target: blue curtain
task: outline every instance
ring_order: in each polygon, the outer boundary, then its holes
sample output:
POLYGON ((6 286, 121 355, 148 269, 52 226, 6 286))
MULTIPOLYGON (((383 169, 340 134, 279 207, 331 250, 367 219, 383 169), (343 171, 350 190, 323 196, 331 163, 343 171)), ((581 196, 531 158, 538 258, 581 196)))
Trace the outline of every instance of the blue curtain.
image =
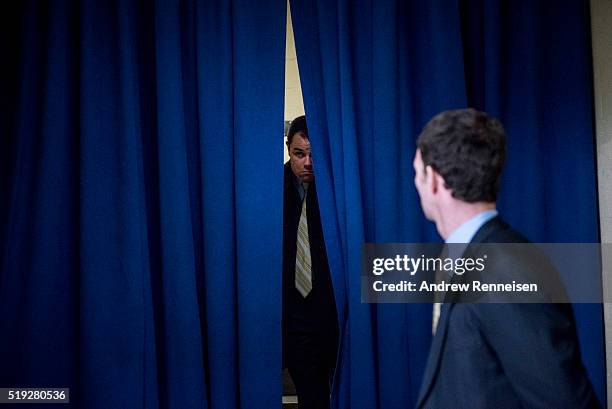
POLYGON ((285 0, 84 1, 28 1, 7 10, 12 22, 2 29, 3 41, 18 43, 7 48, 9 74, 2 79, 2 151, 0 261, 0 387, 70 387, 72 408, 272 408, 280 406, 282 179, 283 92, 286 7, 285 0))
MULTIPOLYGON (((360 302, 360 255, 363 242, 414 242, 439 240, 431 223, 424 221, 413 182, 412 162, 416 138, 427 120, 441 110, 470 106, 491 112, 507 126, 509 155, 499 205, 501 215, 535 242, 598 242, 598 234, 592 117, 593 119, 588 3, 567 1, 550 5, 545 2, 461 1, 406 2, 391 0, 358 0, 352 1, 292 0, 292 12, 300 74, 313 148, 322 219, 341 323, 341 349, 334 394, 336 408, 408 408, 414 406, 430 341, 431 305, 365 305, 360 302)), ((583 359, 598 396, 604 402, 605 386, 602 305, 575 305, 583 359)))

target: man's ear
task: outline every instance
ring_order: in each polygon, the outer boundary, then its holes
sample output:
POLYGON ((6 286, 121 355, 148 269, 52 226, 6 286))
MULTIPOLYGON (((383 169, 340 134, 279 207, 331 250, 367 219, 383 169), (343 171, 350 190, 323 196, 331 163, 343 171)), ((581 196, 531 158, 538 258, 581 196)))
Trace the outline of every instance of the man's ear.
POLYGON ((440 187, 440 179, 441 177, 437 171, 436 172, 430 164, 425 167, 425 173, 426 183, 431 192, 435 194, 440 187))
POLYGON ((440 193, 438 192, 449 190, 449 188, 447 188, 446 183, 442 175, 440 174, 436 171, 432 169, 434 182, 433 183, 434 185, 433 189, 434 193, 440 193))

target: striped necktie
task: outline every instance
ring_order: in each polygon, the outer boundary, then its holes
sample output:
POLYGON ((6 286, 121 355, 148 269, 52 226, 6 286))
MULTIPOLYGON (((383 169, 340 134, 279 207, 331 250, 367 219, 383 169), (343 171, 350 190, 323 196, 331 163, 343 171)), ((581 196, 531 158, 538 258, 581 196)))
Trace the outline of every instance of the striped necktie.
POLYGON ((296 253, 295 276, 295 284, 296 288, 305 299, 312 289, 312 276, 311 257, 308 230, 306 199, 308 190, 305 187, 305 193, 302 203, 301 212, 297 234, 296 253))

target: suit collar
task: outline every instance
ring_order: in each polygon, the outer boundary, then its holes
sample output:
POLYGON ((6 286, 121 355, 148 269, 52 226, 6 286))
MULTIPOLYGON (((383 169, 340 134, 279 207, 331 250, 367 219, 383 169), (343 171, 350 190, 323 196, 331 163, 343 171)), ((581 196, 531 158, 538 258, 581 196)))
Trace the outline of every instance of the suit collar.
POLYGON ((508 228, 508 226, 498 215, 484 224, 476 233, 472 239, 470 243, 481 243, 486 242, 489 236, 494 232, 499 230, 508 228))
POLYGON ((488 221, 496 217, 498 213, 496 209, 490 209, 481 212, 468 219, 455 229, 445 240, 446 243, 467 243, 471 242, 474 236, 483 225, 488 221))

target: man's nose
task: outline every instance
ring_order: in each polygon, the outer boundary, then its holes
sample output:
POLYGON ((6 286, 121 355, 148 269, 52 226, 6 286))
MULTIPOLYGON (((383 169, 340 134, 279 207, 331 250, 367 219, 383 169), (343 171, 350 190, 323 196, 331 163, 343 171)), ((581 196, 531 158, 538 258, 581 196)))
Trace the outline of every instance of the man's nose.
POLYGON ((312 167, 312 157, 310 156, 306 156, 304 164, 307 167, 312 167))

